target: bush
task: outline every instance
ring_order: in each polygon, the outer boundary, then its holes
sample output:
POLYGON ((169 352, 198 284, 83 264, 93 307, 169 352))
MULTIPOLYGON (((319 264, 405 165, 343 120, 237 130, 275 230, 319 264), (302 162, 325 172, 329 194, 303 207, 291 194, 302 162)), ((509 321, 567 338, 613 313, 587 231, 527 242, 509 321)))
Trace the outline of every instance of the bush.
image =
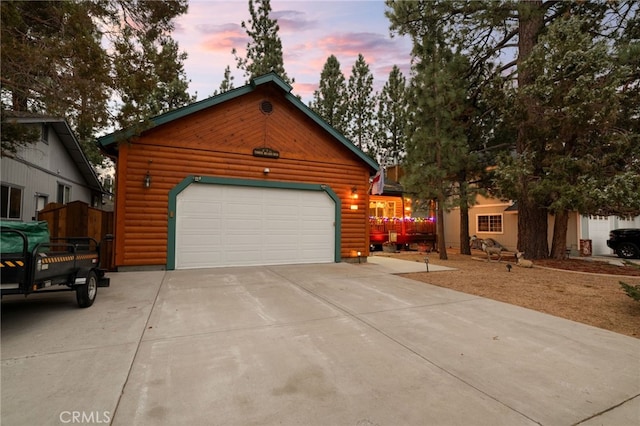
POLYGON ((620 285, 627 294, 628 296, 632 298, 636 301, 640 301, 640 285, 630 285, 620 281, 619 283, 620 285))

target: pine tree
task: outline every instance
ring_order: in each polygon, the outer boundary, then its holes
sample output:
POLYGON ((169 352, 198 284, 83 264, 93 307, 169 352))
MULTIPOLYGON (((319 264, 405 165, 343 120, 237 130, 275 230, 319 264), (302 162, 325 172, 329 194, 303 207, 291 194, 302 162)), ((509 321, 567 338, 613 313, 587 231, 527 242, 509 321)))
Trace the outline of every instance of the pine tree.
MULTIPOLYGON (((86 155, 92 163, 97 164, 103 160, 94 143, 95 134, 108 127, 124 127, 131 123, 132 117, 144 119, 151 115, 185 104, 193 99, 186 93, 187 84, 182 63, 187 56, 179 52, 177 44, 170 37, 174 18, 187 11, 187 0, 164 2, 133 2, 126 0, 107 0, 39 2, 9 1, 1 1, 1 33, 2 113, 3 121, 9 111, 27 111, 66 118, 74 129, 86 155), (108 106, 116 94, 120 96, 112 112, 108 106)), ((10 140, 3 135, 3 152, 21 141, 10 140)))
POLYGON ((337 58, 332 54, 326 61, 320 76, 319 88, 314 93, 314 98, 309 106, 313 110, 329 124, 341 133, 345 134, 347 122, 347 96, 345 78, 340 69, 340 64, 337 58))
POLYGON ((444 1, 418 0, 409 2, 386 1, 389 8, 387 15, 392 23, 392 30, 420 39, 429 35, 430 27, 434 21, 440 23, 446 44, 454 51, 463 52, 470 57, 469 75, 478 75, 475 71, 492 61, 500 61, 502 56, 517 46, 517 57, 510 61, 505 61, 496 66, 492 75, 486 75, 486 83, 497 77, 503 77, 512 84, 507 84, 513 97, 508 103, 525 106, 517 119, 510 117, 508 108, 502 109, 503 123, 509 122, 517 129, 514 147, 515 156, 525 167, 515 168, 516 175, 515 185, 505 181, 500 182, 501 187, 509 191, 503 193, 518 202, 518 249, 526 253, 527 258, 543 258, 548 256, 547 230, 548 200, 540 199, 538 189, 545 176, 543 161, 546 147, 545 139, 538 133, 542 127, 538 121, 540 113, 536 104, 523 89, 532 84, 536 77, 535 72, 526 66, 526 61, 549 24, 568 15, 579 15, 586 19, 585 24, 591 31, 609 39, 612 44, 620 38, 621 30, 636 21, 638 8, 634 1, 607 2, 545 2, 541 0, 514 2, 508 0, 488 2, 444 1))
MULTIPOLYGON (((578 211, 591 213, 608 208, 615 203, 616 191, 612 188, 604 192, 607 197, 593 197, 594 192, 607 187, 612 177, 628 167, 639 176, 640 168, 639 160, 640 146, 631 152, 625 148, 625 135, 617 131, 621 109, 622 91, 622 75, 619 68, 615 66, 615 58, 604 40, 595 40, 594 35, 584 29, 588 27, 584 19, 574 15, 557 21, 549 26, 545 35, 541 36, 526 63, 527 67, 535 71, 535 80, 523 90, 528 99, 533 99, 541 116, 537 119, 541 127, 537 132, 545 141, 545 152, 542 161, 545 177, 536 189, 538 198, 546 199, 549 211, 554 214, 554 229, 551 258, 563 258, 565 253, 569 211, 578 211)), ((640 190, 626 198, 627 209, 640 209, 640 190)), ((640 182, 640 176, 634 182, 640 182)))
POLYGON ((404 131, 407 119, 407 84, 406 79, 398 67, 394 65, 385 84, 377 97, 377 121, 374 152, 379 161, 386 160, 385 162, 393 164, 399 164, 405 153, 404 147, 405 135, 404 131))
POLYGON ((278 34, 279 26, 276 19, 270 19, 271 8, 269 0, 249 0, 249 10, 251 18, 248 22, 242 21, 242 26, 251 40, 246 47, 246 58, 239 57, 236 48, 232 50, 237 62, 237 68, 243 70, 248 82, 254 78, 273 71, 289 84, 293 84, 294 80, 289 78, 286 73, 284 67, 282 44, 278 34))
POLYGON ((373 127, 374 107, 373 94, 373 76, 362 54, 359 54, 357 60, 352 68, 352 72, 349 78, 347 87, 348 95, 348 121, 347 136, 354 142, 356 146, 366 152, 370 151, 374 148, 373 143, 374 132, 373 127))
POLYGON ((215 92, 211 95, 214 96, 224 93, 233 89, 234 89, 234 83, 233 85, 234 76, 231 75, 230 67, 227 64, 227 67, 225 68, 223 80, 220 85, 219 90, 213 91, 215 92))
POLYGON ((437 35, 439 31, 438 23, 432 22, 429 37, 423 37, 420 44, 414 42, 413 55, 413 66, 410 88, 409 118, 407 127, 406 164, 407 173, 403 181, 408 191, 414 193, 421 199, 435 199, 437 203, 437 225, 439 259, 447 259, 443 216, 450 198, 450 190, 466 160, 467 144, 464 128, 461 124, 466 105, 466 95, 464 81, 465 62, 462 56, 452 53, 437 35))
MULTIPOLYGON (((38 2, 2 1, 1 6, 1 47, 2 99, 3 119, 9 111, 28 112, 65 117, 77 131, 81 142, 86 141, 95 128, 106 126, 108 122, 107 101, 110 93, 109 58, 100 45, 100 33, 88 14, 88 4, 72 2, 38 2)), ((3 137, 3 153, 15 150, 15 145, 26 143, 22 140, 8 140, 3 137)), ((100 158, 96 148, 83 144, 88 156, 94 163, 100 158)))
MULTIPOLYGON (((116 90, 123 102, 119 107, 117 118, 118 123, 123 127, 129 127, 142 123, 146 119, 177 108, 195 101, 196 97, 189 95, 187 91, 188 85, 183 63, 186 58, 186 53, 180 53, 177 43, 169 37, 163 36, 154 39, 148 33, 139 35, 139 49, 133 41, 134 37, 122 37, 115 43, 117 55, 114 59, 116 90), (154 69, 154 73, 137 72, 138 70, 154 69)), ((132 34, 131 29, 125 28, 122 34, 132 34)))

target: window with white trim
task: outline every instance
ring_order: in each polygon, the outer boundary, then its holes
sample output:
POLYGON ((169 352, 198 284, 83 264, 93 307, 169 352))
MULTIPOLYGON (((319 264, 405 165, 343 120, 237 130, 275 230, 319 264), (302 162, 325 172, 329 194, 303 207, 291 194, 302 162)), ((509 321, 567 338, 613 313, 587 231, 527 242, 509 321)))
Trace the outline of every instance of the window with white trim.
POLYGON ((57 190, 57 203, 65 204, 69 203, 71 195, 71 187, 68 185, 62 183, 58 183, 57 190))
POLYGON ((6 184, 1 184, 0 210, 1 208, 0 216, 1 218, 10 219, 21 219, 22 203, 22 188, 17 187, 6 184))
POLYGON ((476 228, 478 233, 503 233, 503 218, 502 214, 495 214, 493 215, 477 215, 477 226, 476 228))

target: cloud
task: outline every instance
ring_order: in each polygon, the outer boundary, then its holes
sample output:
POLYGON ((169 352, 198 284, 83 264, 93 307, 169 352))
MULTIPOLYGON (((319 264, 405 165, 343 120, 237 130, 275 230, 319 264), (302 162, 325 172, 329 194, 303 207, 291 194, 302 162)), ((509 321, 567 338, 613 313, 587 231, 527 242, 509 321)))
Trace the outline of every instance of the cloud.
POLYGON ((307 83, 303 83, 293 82, 293 93, 302 97, 305 103, 304 98, 309 100, 313 98, 313 94, 318 88, 318 84, 307 83))
POLYGON ((195 28, 199 34, 215 34, 227 32, 239 31, 244 33, 244 28, 243 30, 240 24, 230 23, 215 25, 211 24, 201 24, 195 25, 195 28))
POLYGON ((240 25, 228 23, 230 24, 214 25, 204 24, 195 26, 198 32, 206 36, 201 43, 204 50, 211 51, 229 51, 233 48, 240 49, 244 48, 249 40, 244 29, 240 25))
POLYGON ((359 33, 340 33, 328 36, 318 40, 318 46, 330 54, 341 55, 357 56, 361 52, 365 57, 370 56, 375 57, 387 53, 394 52, 395 48, 395 43, 387 37, 378 33, 361 32, 359 33))
POLYGON ((186 34, 187 31, 185 27, 182 23, 181 21, 174 21, 174 27, 173 34, 176 35, 181 35, 186 34))
POLYGON ((284 10, 282 11, 276 11, 271 13, 270 17, 277 20, 279 27, 282 32, 300 32, 316 28, 318 26, 318 22, 314 20, 306 20, 306 13, 293 10, 284 10))

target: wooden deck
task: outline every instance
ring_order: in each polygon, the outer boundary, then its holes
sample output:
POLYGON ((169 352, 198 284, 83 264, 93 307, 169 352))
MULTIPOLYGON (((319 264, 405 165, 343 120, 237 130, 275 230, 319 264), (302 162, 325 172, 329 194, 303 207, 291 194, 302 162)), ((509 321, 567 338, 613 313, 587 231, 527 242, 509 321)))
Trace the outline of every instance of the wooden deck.
POLYGON ((372 217, 369 219, 370 229, 369 238, 370 246, 381 246, 386 242, 395 242, 398 246, 424 243, 429 244, 434 244, 436 240, 436 225, 435 221, 429 218, 384 218, 372 217))

